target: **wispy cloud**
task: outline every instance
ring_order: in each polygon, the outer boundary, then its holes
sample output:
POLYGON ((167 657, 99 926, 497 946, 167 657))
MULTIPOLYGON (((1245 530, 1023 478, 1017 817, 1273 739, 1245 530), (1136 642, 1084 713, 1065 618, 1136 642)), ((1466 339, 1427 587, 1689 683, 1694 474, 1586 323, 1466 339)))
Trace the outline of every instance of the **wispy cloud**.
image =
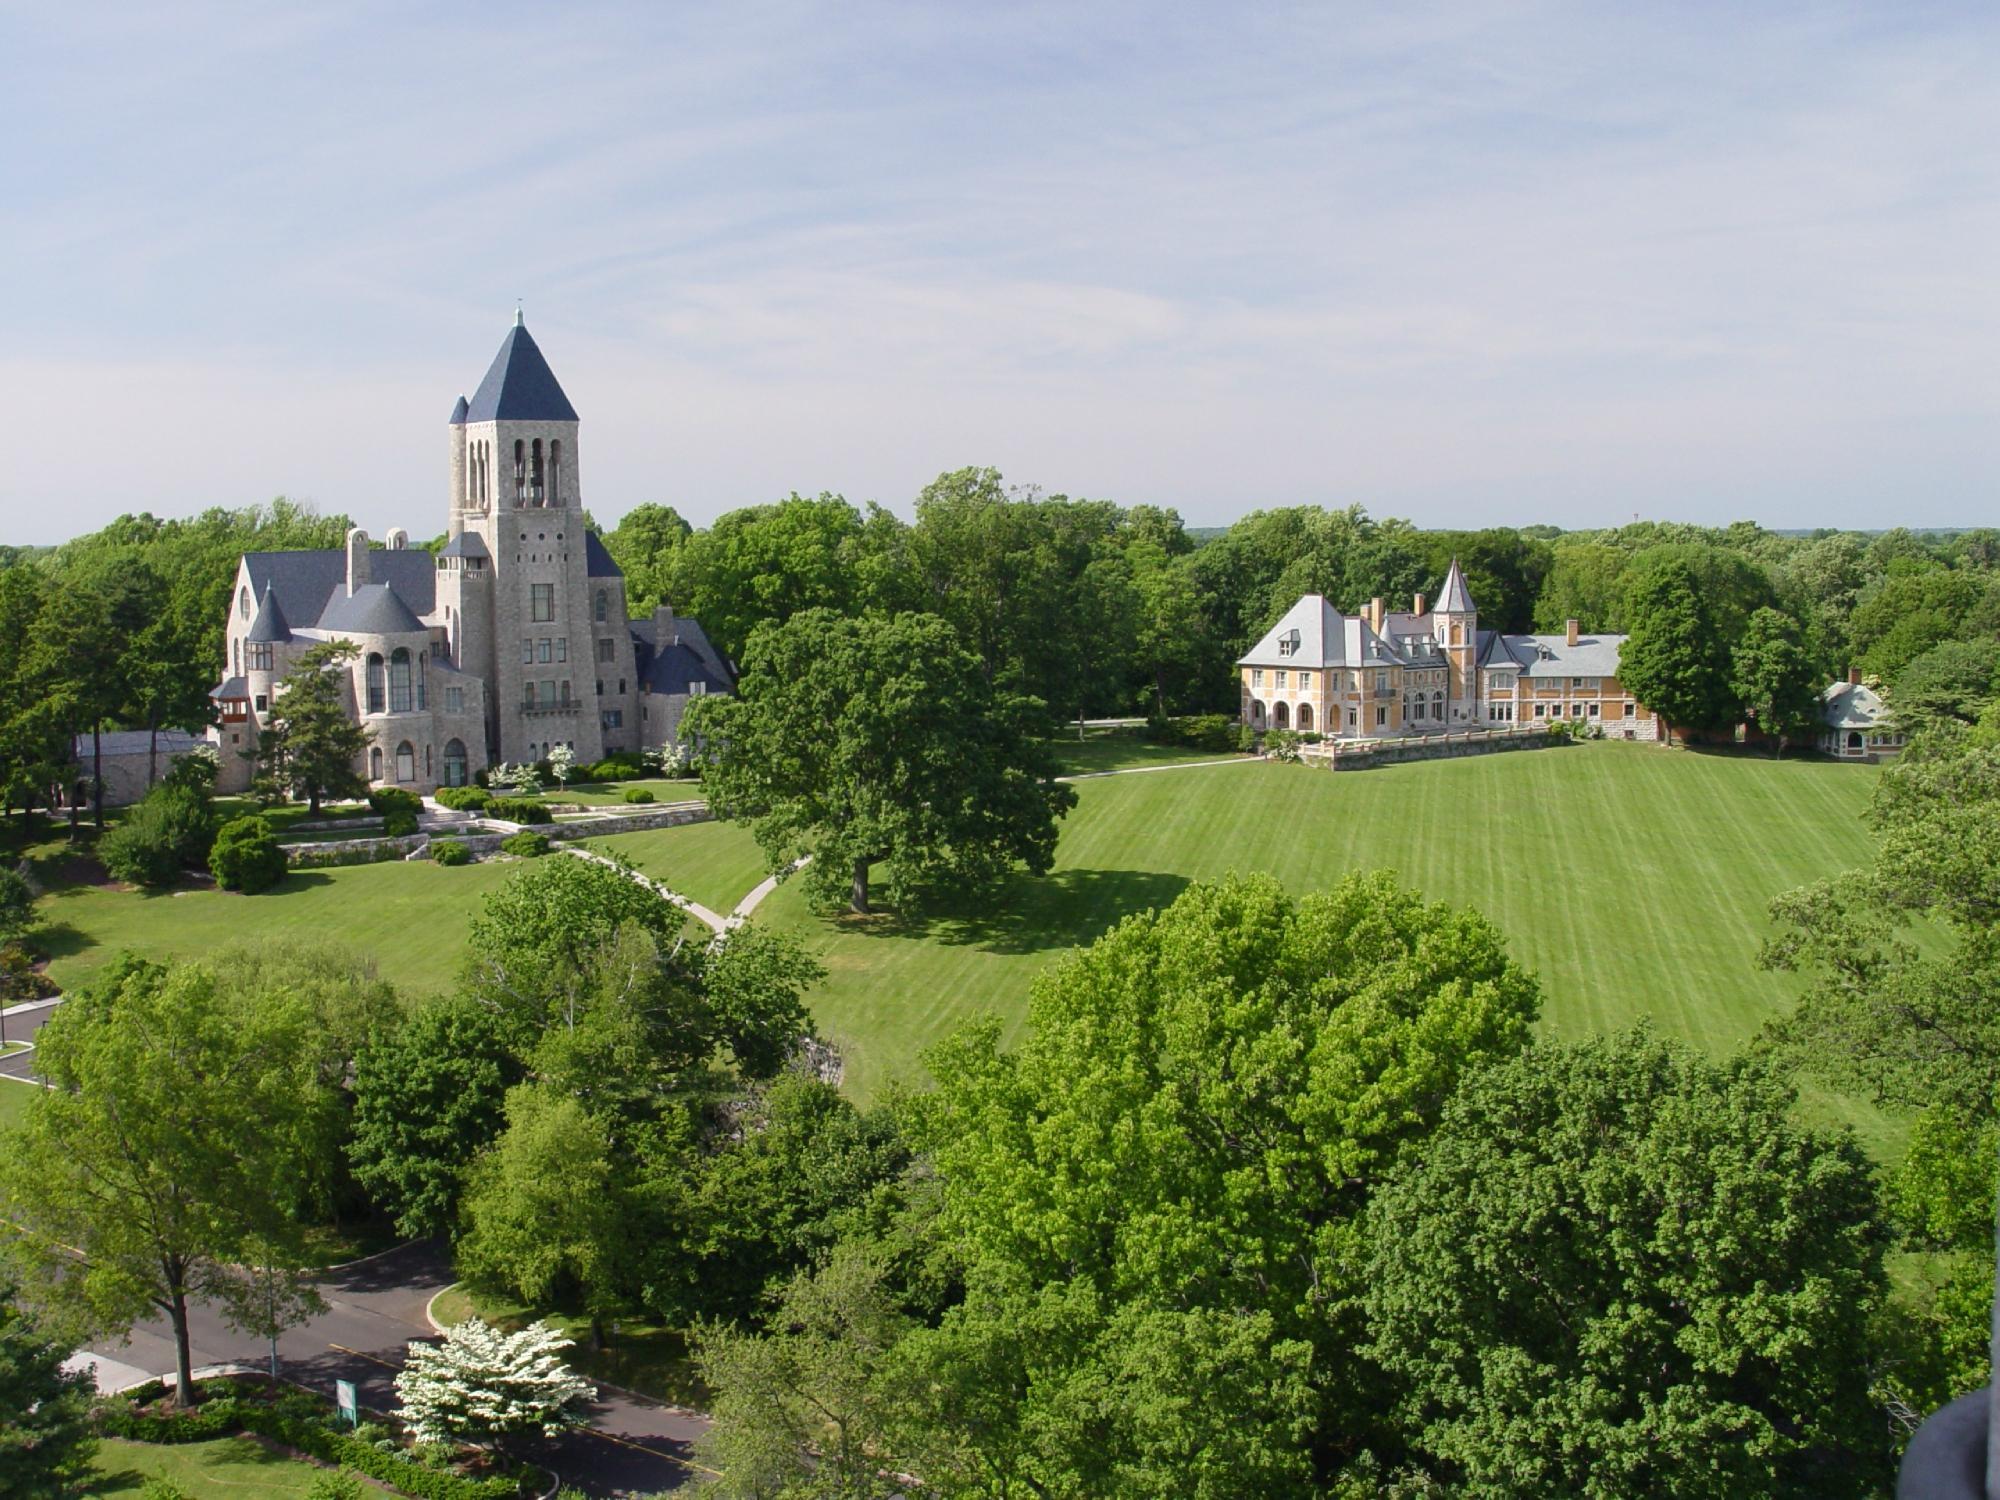
POLYGON ((11 301, 0 387, 37 436, 0 471, 11 535, 41 539, 140 505, 169 512, 292 490, 381 526, 441 517, 442 419, 453 395, 476 381, 517 295, 585 417, 584 489, 599 515, 664 498, 701 517, 800 487, 902 503, 938 468, 986 461, 1057 490, 1176 504, 1200 521, 1283 500, 1359 500, 1430 523, 1543 519, 1581 526, 1637 512, 1787 524, 1991 521, 1999 434, 2000 19, 1986 6, 994 6, 486 7, 470 12, 178 5, 0 10, 13 83, 0 102, 13 186, 0 213, 0 280, 11 301))

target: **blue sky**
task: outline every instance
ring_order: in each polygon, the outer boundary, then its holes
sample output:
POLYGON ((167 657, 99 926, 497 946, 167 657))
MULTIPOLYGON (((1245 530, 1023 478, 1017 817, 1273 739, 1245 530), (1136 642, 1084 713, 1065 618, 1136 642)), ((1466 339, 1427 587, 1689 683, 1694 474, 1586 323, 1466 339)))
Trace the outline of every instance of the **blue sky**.
POLYGON ((1174 505, 1199 525, 1278 503, 1360 504, 1428 526, 1748 517, 1776 526, 2000 522, 2000 7, 1967 5, 663 5, 281 6, 177 0, 169 6, 1 4, 0 390, 16 432, 0 474, 1 541, 52 541, 131 509, 174 515, 288 493, 381 527, 442 528, 448 408, 481 377, 517 299, 581 414, 584 499, 606 521, 649 499, 703 521, 728 508, 822 488, 901 509, 941 469, 983 463, 1054 492, 1174 505))

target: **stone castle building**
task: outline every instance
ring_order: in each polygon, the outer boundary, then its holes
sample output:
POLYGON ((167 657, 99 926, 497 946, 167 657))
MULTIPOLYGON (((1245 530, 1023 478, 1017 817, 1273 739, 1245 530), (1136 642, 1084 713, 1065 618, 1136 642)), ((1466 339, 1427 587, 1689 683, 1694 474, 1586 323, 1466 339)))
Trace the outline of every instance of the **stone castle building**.
POLYGON ((630 620, 622 571, 584 521, 579 480, 578 416, 519 316, 470 402, 461 395, 450 419, 448 527, 438 553, 410 547, 406 531, 392 529, 379 549, 357 528, 341 550, 252 553, 241 557, 226 628, 227 677, 214 691, 222 791, 248 786, 258 737, 285 676, 312 644, 339 639, 355 644, 346 686, 351 712, 370 737, 359 771, 372 783, 421 790, 466 783, 490 764, 532 762, 564 744, 581 763, 672 743, 691 697, 734 690, 734 673, 697 624, 663 606, 641 621, 630 620))
POLYGON ((1358 616, 1345 616, 1320 595, 1304 595, 1239 663, 1243 721, 1253 727, 1318 732, 1330 739, 1391 737, 1571 720, 1602 728, 1606 736, 1644 740, 1664 738, 1663 722, 1622 687, 1617 676, 1622 635, 1586 635, 1572 619, 1561 635, 1513 635, 1482 629, 1463 573, 1454 558, 1434 606, 1417 594, 1409 614, 1389 612, 1378 597, 1358 616))

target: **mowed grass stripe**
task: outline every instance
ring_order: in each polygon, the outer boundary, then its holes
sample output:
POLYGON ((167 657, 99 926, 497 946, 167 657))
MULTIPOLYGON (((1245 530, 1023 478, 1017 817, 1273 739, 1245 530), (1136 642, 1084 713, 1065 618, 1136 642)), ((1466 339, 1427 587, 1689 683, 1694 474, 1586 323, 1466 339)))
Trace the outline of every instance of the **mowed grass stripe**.
MULTIPOLYGON (((1391 869, 1430 896, 1481 910, 1502 926, 1517 957, 1542 976, 1545 1032, 1568 1038, 1624 1028, 1641 1018, 1720 1055, 1742 1044, 1796 995, 1796 981, 1754 967, 1770 900, 1782 891, 1860 863, 1869 850, 1860 815, 1876 773, 1870 768, 1595 744, 1339 773, 1275 764, 1114 778, 1081 784, 1050 878, 1016 880, 986 913, 906 927, 887 917, 863 923, 812 918, 788 888, 765 905, 762 919, 799 932, 833 972, 813 1002, 820 1026, 848 1051, 850 1087, 866 1098, 897 1076, 920 1080, 920 1051, 968 1019, 994 1014, 1010 1037, 1019 1029, 1032 976, 1061 953, 1089 941, 1126 914, 1170 901, 1189 880, 1267 870, 1298 892, 1327 887, 1352 869, 1391 869)), ((1865 1130, 1881 1126, 1870 1111, 1839 1106, 1865 1130)))

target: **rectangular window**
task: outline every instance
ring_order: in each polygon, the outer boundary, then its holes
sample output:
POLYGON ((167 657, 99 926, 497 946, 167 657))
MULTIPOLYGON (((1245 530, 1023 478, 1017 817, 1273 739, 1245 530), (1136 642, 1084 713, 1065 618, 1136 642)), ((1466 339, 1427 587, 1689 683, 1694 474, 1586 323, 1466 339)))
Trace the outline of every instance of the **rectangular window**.
POLYGON ((464 691, 462 687, 454 686, 448 686, 445 690, 445 703, 446 711, 450 713, 462 713, 464 706, 464 691))
POLYGON ((1312 682, 1312 673, 1301 670, 1298 674, 1298 687, 1303 691, 1311 690, 1312 682))
POLYGON ((1570 678, 1571 688, 1582 688, 1585 683, 1585 679, 1579 676, 1570 678))
POLYGON ((1580 702, 1571 704, 1571 717, 1576 718, 1584 717, 1585 705, 1580 702))
POLYGON ((1542 719, 1546 717, 1547 705, 1538 702, 1534 706, 1534 715, 1536 719, 1542 719))
POLYGON ((248 665, 250 670, 273 670, 273 646, 269 643, 253 643, 248 644, 248 665))
POLYGON ((556 703, 555 681, 551 680, 544 680, 541 685, 541 700, 544 706, 554 707, 556 703))
POLYGON ((522 660, 524 664, 532 664, 535 660, 535 644, 533 638, 524 638, 522 660))
POLYGON ((1349 706, 1346 711, 1346 723, 1349 730, 1358 727, 1358 711, 1354 706, 1349 706))
POLYGON ((560 702, 566 706, 571 702, 571 682, 565 678, 560 685, 560 702))
POLYGON ((1261 689, 1263 685, 1263 680, 1264 674, 1262 668, 1253 668, 1251 672, 1252 685, 1253 689, 1261 689))
POLYGON ((1600 716, 1600 703, 1593 701, 1587 705, 1588 716, 1592 718, 1596 718, 1600 716))
POLYGON ((690 682, 689 691, 690 696, 702 696, 707 694, 708 685, 704 679, 690 682))
POLYGON ((1411 715, 1414 720, 1423 720, 1426 716, 1426 705, 1422 700, 1418 700, 1415 704, 1411 715))
POLYGON ((601 717, 602 727, 606 729, 617 729, 622 728, 622 710, 603 710, 601 717))
POLYGON ((1387 721, 1387 710, 1386 705, 1378 705, 1376 709, 1376 717, 1375 722, 1378 727, 1385 726, 1387 721))
POLYGON ((265 712, 267 708, 267 695, 263 694, 256 694, 254 701, 255 709, 260 713, 265 712))
POLYGON ((1386 671, 1378 671, 1375 675, 1375 692, 1379 695, 1386 695, 1390 690, 1390 674, 1386 671))
POLYGON ((555 661, 560 662, 567 662, 567 637, 555 639, 555 661))
POLYGON ((1582 680, 1586 690, 1593 691, 1600 691, 1601 679, 1597 677, 1589 677, 1582 680))
POLYGON ((524 683, 524 706, 529 709, 537 708, 536 684, 533 680, 529 680, 524 683))
POLYGON ((537 662, 544 664, 550 663, 553 659, 553 646, 550 638, 540 638, 537 643, 537 662))
POLYGON ((554 590, 553 584, 531 584, 531 619, 535 622, 553 621, 554 616, 553 594, 554 590))
POLYGON ((1635 704, 1629 701, 1623 704, 1623 717, 1628 719, 1635 718, 1635 704))
POLYGON ((1275 670, 1274 686, 1279 689, 1284 689, 1287 685, 1287 672, 1284 668, 1275 670))
POLYGON ((615 659, 615 642, 609 638, 599 638, 596 643, 596 660, 600 663, 612 663, 615 659))

